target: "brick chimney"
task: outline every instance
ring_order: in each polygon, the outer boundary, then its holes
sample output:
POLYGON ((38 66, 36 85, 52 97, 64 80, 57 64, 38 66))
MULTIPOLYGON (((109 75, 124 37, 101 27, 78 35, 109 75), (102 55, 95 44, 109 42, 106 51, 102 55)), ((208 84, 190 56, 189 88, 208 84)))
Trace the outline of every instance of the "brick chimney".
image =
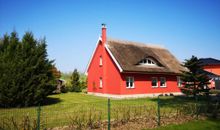
POLYGON ((101 36, 103 44, 107 43, 106 42, 106 24, 103 23, 102 26, 102 36, 101 36))

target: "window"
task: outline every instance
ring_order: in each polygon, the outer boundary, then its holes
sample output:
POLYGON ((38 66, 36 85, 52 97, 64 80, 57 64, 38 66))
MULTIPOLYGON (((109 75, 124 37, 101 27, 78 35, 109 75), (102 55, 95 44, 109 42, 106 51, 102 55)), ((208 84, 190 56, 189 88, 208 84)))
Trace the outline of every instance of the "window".
POLYGON ((153 60, 149 58, 146 58, 141 61, 140 62, 141 65, 156 65, 156 64, 153 60))
POLYGON ((127 77, 126 80, 126 88, 134 88, 134 77, 127 77))
POLYGON ((102 60, 102 56, 100 56, 99 65, 100 66, 102 66, 103 65, 102 60))
POLYGON ((101 89, 103 86, 103 84, 102 77, 100 77, 99 86, 101 89))
POLYGON ((177 86, 180 87, 182 86, 182 81, 180 77, 181 76, 177 76, 177 86))
POLYGON ((152 86, 153 87, 158 87, 158 79, 155 77, 152 78, 152 84, 151 82, 152 86))
POLYGON ((166 87, 166 78, 164 77, 160 77, 160 87, 166 87))

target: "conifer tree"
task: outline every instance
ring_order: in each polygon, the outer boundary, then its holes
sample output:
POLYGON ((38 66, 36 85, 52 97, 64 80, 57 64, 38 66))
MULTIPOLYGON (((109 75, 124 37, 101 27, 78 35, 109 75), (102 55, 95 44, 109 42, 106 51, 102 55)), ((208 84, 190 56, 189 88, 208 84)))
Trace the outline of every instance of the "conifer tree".
POLYGON ((204 91, 206 89, 210 79, 204 72, 197 57, 193 56, 189 59, 186 59, 183 66, 189 69, 188 70, 188 71, 183 72, 181 78, 185 85, 184 86, 185 89, 183 90, 187 90, 188 93, 190 90, 195 97, 198 92, 199 94, 199 91, 204 91))
POLYGON ((11 107, 17 107, 35 105, 41 102, 55 88, 55 82, 54 77, 51 70, 52 70, 53 62, 47 58, 46 41, 45 39, 41 40, 36 40, 31 32, 27 32, 20 41, 16 32, 12 32, 10 36, 6 35, 0 40, 0 106, 11 107))
POLYGON ((80 83, 80 79, 79 81, 80 77, 79 73, 76 68, 75 70, 74 68, 74 70, 71 77, 71 83, 72 85, 70 89, 71 92, 80 92, 81 90, 80 83))

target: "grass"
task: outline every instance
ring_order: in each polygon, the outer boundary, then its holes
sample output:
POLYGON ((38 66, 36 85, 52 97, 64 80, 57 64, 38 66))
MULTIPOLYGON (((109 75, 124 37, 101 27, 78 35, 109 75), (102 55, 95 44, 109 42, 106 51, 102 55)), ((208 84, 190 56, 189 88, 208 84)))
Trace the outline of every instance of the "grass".
MULTIPOLYGON (((89 111, 96 111, 100 113, 103 120, 107 119, 107 98, 100 97, 89 95, 82 93, 67 93, 63 94, 49 95, 45 102, 44 100, 44 104, 41 108, 41 118, 43 119, 43 123, 46 124, 46 127, 51 127, 67 125, 69 123, 68 119, 73 115, 78 115, 86 113, 88 114, 89 111)), ((10 108, 6 109, 0 108, 0 120, 3 119, 9 119, 13 116, 16 120, 20 120, 25 116, 30 116, 32 120, 36 120, 37 116, 37 111, 38 107, 29 107, 27 108, 10 108)), ((124 106, 129 107, 127 106, 148 105, 155 105, 155 102, 151 100, 148 98, 139 98, 141 99, 119 100, 111 100, 111 107, 112 109, 117 108, 124 106)))
MULTIPOLYGON (((93 96, 82 93, 66 93, 64 94, 50 95, 44 102, 43 106, 41 108, 41 119, 42 124, 47 125, 44 127, 53 127, 60 126, 69 125, 69 119, 78 116, 84 117, 92 112, 96 118, 100 116, 101 120, 107 120, 107 98, 93 96)), ((149 112, 152 116, 156 116, 157 104, 157 98, 140 98, 136 99, 111 100, 111 109, 112 113, 111 118, 117 119, 134 117, 138 115, 142 116, 143 115, 149 115, 149 112)), ((38 107, 30 107, 28 108, 14 108, 4 109, 0 108, 0 120, 5 119, 9 119, 13 117, 18 121, 22 120, 24 116, 29 116, 32 120, 36 120, 37 116, 37 111, 38 107)), ((161 97, 160 101, 163 103, 160 111, 166 113, 175 110, 174 108, 178 105, 196 102, 192 99, 187 99, 176 97, 161 97)))
POLYGON ((177 125, 168 125, 166 126, 153 129, 145 129, 148 130, 219 130, 220 128, 220 120, 199 120, 197 121, 193 121, 177 125))

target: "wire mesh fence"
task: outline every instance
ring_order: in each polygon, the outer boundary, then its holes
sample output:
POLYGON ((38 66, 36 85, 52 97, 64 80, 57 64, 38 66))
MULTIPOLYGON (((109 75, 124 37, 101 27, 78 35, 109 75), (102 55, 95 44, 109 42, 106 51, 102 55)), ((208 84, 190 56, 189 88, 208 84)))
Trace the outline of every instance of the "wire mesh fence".
POLYGON ((165 98, 164 97, 151 99, 155 102, 147 102, 146 99, 134 100, 109 100, 96 102, 84 103, 80 103, 57 105, 52 105, 41 106, 26 108, 0 108, 0 129, 19 129, 17 130, 24 129, 28 130, 35 129, 57 129, 61 128, 72 129, 107 129, 120 127, 123 125, 129 124, 129 122, 138 123, 146 128, 150 125, 151 126, 156 126, 168 124, 174 122, 180 122, 186 120, 197 119, 203 116, 211 116, 213 117, 218 116, 219 110, 219 102, 202 102, 194 100, 185 100, 173 99, 165 98))

